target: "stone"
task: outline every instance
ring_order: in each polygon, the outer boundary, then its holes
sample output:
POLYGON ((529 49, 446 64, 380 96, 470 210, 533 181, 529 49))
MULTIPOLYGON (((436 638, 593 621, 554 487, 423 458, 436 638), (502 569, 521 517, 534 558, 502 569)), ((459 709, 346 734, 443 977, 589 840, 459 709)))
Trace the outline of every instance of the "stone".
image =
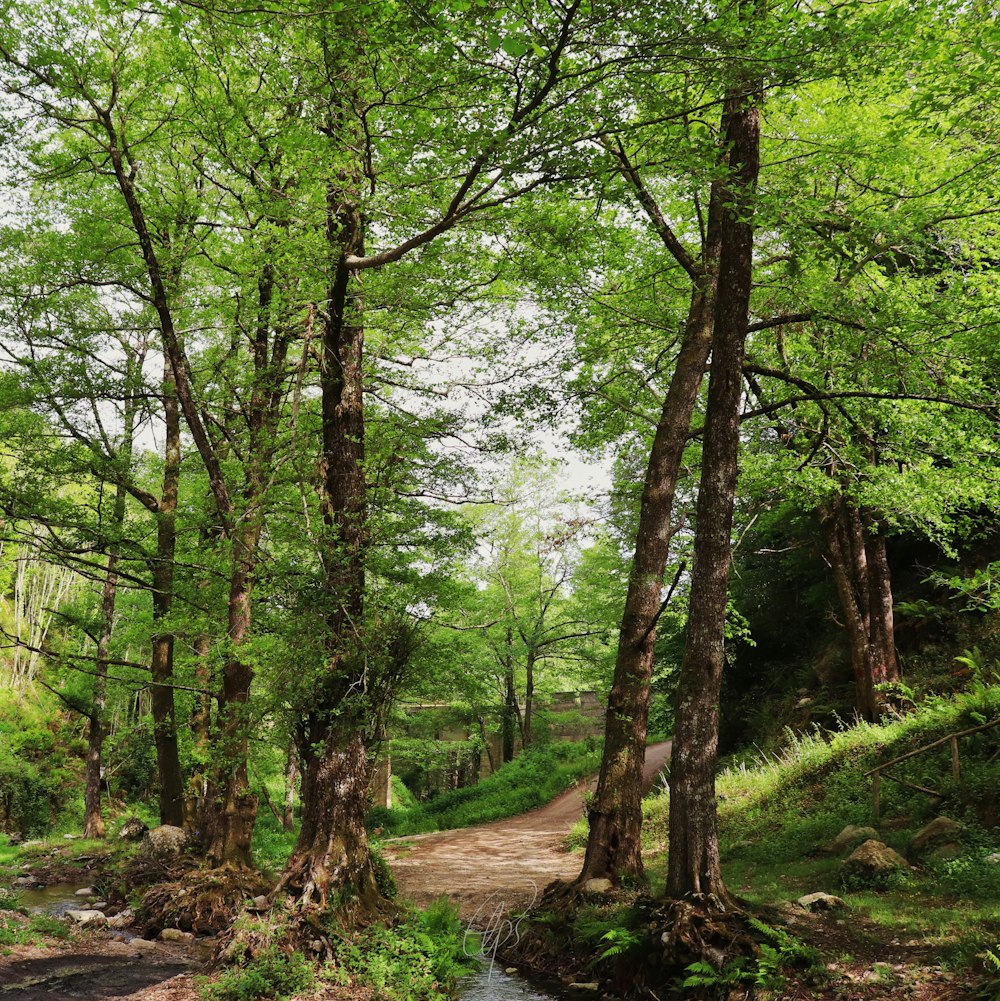
POLYGON ((12 886, 25 888, 26 887, 31 887, 35 886, 36 882, 35 878, 30 876, 17 876, 12 881, 12 886))
POLYGON ((188 835, 183 829, 169 825, 162 825, 146 832, 142 839, 140 846, 140 853, 147 858, 155 860, 166 860, 178 857, 188 842, 188 835))
POLYGON ((825 853, 839 856, 851 851, 863 842, 870 839, 878 840, 879 834, 874 828, 851 825, 846 825, 834 839, 821 849, 825 853))
POLYGON ((1000 864, 1000 852, 996 852, 986 856, 986 861, 997 864, 1000 864))
POLYGON ((506 974, 512 976, 518 973, 518 968, 514 967, 508 967, 504 970, 506 974))
POLYGON ((74 834, 67 833, 62 836, 66 840, 78 840, 82 836, 74 834))
POLYGON ((160 942, 172 942, 189 943, 193 942, 195 937, 193 933, 180 930, 176 928, 163 928, 159 935, 160 942))
POLYGON ((965 854, 965 850, 961 844, 951 842, 942 844, 934 848, 923 857, 927 861, 949 861, 957 858, 965 854))
POLYGON ((133 922, 135 917, 134 912, 131 908, 125 908, 116 915, 108 919, 108 925, 115 929, 123 929, 129 927, 133 922))
POLYGON ((106 910, 108 906, 108 902, 101 900, 92 901, 90 905, 92 909, 101 910, 106 910))
POLYGON ((252 909, 258 911, 264 911, 269 909, 269 900, 267 896, 262 894, 254 897, 251 902, 252 909))
POLYGON ((26 842, 22 833, 17 832, 13 832, 8 835, 8 845, 12 847, 22 845, 26 842))
POLYGON ((946 844, 957 845, 964 830, 963 825, 945 816, 938 816, 919 831, 910 839, 906 851, 907 857, 914 861, 928 854, 934 849, 946 844))
POLYGON ((609 893, 613 891, 614 887, 612 881, 606 878, 590 878, 583 885, 584 892, 589 893, 609 893))
POLYGON ((91 887, 86 887, 78 889, 75 893, 75 896, 96 896, 96 891, 91 887))
POLYGON ((853 883, 876 887, 884 884, 888 876, 894 872, 910 868, 908 862, 893 849, 878 840, 870 839, 862 843, 841 865, 841 878, 853 883))
POLYGON ((138 937, 131 939, 128 943, 135 952, 141 955, 148 954, 154 952, 159 951, 159 947, 156 942, 142 938, 138 937))
POLYGON ((799 907, 811 912, 828 911, 847 908, 846 902, 840 897, 821 892, 816 892, 799 898, 796 902, 799 907))
POLYGON ((140 841, 148 831, 148 827, 142 820, 137 817, 129 817, 123 824, 119 831, 118 836, 119 840, 132 841, 140 841))
POLYGON ((73 923, 85 928, 92 927, 106 927, 108 919, 104 913, 98 910, 87 909, 83 910, 66 910, 65 917, 73 923))
POLYGON ((568 985, 570 988, 575 989, 596 992, 600 989, 598 983, 594 982, 575 982, 568 985))

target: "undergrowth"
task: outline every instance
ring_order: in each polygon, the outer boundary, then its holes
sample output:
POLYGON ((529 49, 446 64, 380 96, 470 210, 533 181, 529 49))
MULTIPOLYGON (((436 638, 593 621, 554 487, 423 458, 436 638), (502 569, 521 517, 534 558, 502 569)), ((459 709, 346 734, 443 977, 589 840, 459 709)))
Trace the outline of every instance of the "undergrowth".
POLYGON ((318 966, 293 949, 286 917, 244 915, 237 919, 235 945, 227 957, 229 965, 213 978, 201 978, 197 987, 203 1001, 278 1001, 322 984, 368 989, 378 1001, 452 1001, 456 979, 474 963, 465 951, 465 931, 454 907, 443 897, 423 912, 412 910, 390 925, 375 924, 349 930, 332 925, 327 927, 334 945, 332 958, 318 966))

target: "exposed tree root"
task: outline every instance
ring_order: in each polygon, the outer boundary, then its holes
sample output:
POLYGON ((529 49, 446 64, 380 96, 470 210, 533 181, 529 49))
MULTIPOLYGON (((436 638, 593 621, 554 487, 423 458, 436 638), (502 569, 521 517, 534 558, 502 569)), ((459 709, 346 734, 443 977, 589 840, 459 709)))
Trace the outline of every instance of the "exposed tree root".
MULTIPOLYGON (((697 895, 674 901, 638 896, 619 891, 608 894, 584 893, 578 884, 557 882, 549 885, 538 906, 518 921, 517 934, 500 944, 499 953, 516 965, 546 975, 587 982, 599 981, 609 991, 619 997, 673 997, 691 963, 707 963, 717 970, 741 959, 752 961, 759 953, 759 934, 755 932, 745 911, 727 908, 713 896, 697 895), (601 937, 601 924, 613 933, 601 937)), ((684 998, 696 998, 698 993, 686 988, 684 998)))
POLYGON ((140 906, 140 915, 147 933, 156 932, 168 926, 197 933, 214 934, 230 928, 249 900, 269 892, 270 886, 261 874, 231 865, 213 869, 191 869, 170 882, 159 882, 150 888, 144 896, 140 906))

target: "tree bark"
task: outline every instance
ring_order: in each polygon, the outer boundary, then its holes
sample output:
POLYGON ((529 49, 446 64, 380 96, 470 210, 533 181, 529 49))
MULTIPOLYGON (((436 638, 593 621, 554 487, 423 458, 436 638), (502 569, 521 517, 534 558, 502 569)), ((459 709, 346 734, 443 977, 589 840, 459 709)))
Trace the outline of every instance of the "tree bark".
POLYGON ((856 690, 855 701, 858 714, 871 721, 879 719, 887 710, 890 699, 884 686, 899 681, 901 676, 895 650, 891 576, 887 556, 884 524, 839 495, 819 511, 827 552, 843 614, 856 690))
POLYGON ((606 715, 604 747, 597 789, 588 811, 589 833, 585 859, 578 883, 594 878, 644 877, 640 845, 642 779, 657 620, 661 611, 663 579, 672 535, 671 515, 682 458, 711 345, 716 295, 723 190, 717 181, 711 191, 705 243, 697 270, 680 349, 655 432, 645 476, 634 553, 620 629, 613 681, 606 715))
POLYGON ((721 248, 712 353, 686 640, 679 680, 670 783, 669 848, 667 896, 677 900, 689 895, 711 895, 728 907, 732 903, 722 877, 717 840, 715 786, 721 681, 724 662, 725 625, 731 555, 731 532, 737 473, 743 362, 753 270, 752 198, 759 170, 760 84, 727 92, 727 142, 731 151, 721 235, 721 248))
POLYGON ((502 712, 502 763, 508 763, 515 758, 516 728, 519 714, 514 675, 513 652, 513 632, 512 627, 508 625, 505 638, 506 645, 503 664, 504 674, 504 702, 502 712))
POLYGON ((525 748, 531 745, 532 739, 533 706, 534 692, 534 666, 537 656, 533 649, 528 649, 525 668, 526 672, 525 705, 523 720, 523 743, 525 748))
POLYGON ((157 513, 157 551, 152 573, 154 634, 152 638, 150 697, 159 781, 159 812, 161 825, 184 826, 184 787, 179 755, 173 690, 172 686, 174 635, 161 627, 170 612, 173 598, 174 564, 176 545, 176 520, 181 454, 180 415, 176 396, 173 370, 168 358, 164 355, 163 394, 165 433, 163 481, 157 513))
MULTIPOLYGON (((103 839, 106 833, 101 804, 101 781, 108 664, 116 601, 118 577, 119 544, 116 539, 111 545, 102 592, 101 613, 101 631, 98 639, 92 708, 88 721, 88 745, 86 763, 84 803, 84 838, 103 839)), ((115 501, 115 527, 119 532, 124 519, 124 490, 119 486, 115 501), (121 523, 118 519, 119 506, 121 510, 121 523)))
POLYGON ((299 775, 297 756, 294 746, 289 746, 284 774, 284 793, 282 819, 282 826, 285 831, 292 831, 294 827, 294 806, 295 794, 298 783, 299 775))
POLYGON ((334 906, 363 915, 378 909, 382 898, 375 881, 364 824, 369 781, 368 750, 364 744, 372 711, 364 637, 364 554, 367 506, 364 470, 363 347, 363 305, 359 292, 351 287, 352 275, 345 258, 363 253, 363 219, 338 188, 328 193, 327 241, 336 258, 322 330, 321 405, 323 435, 319 493, 326 534, 322 555, 327 616, 327 661, 310 693, 311 702, 298 721, 297 741, 302 770, 301 825, 296 845, 277 887, 295 898, 298 908, 334 906))

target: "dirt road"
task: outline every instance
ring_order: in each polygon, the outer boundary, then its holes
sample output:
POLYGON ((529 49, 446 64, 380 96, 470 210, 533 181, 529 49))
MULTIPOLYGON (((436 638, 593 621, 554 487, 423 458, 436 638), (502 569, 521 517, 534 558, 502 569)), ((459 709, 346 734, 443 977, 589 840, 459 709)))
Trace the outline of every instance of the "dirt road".
MULTIPOLYGON (((402 894, 423 906, 443 895, 458 904, 462 918, 478 920, 495 908, 509 909, 525 905, 553 879, 573 879, 581 870, 582 856, 564 851, 562 843, 575 820, 583 814, 585 793, 597 783, 582 783, 546 805, 530 813, 484 825, 454 831, 396 839, 384 847, 402 894)), ((670 741, 647 747, 644 777, 646 787, 650 787, 670 754, 670 741)))

